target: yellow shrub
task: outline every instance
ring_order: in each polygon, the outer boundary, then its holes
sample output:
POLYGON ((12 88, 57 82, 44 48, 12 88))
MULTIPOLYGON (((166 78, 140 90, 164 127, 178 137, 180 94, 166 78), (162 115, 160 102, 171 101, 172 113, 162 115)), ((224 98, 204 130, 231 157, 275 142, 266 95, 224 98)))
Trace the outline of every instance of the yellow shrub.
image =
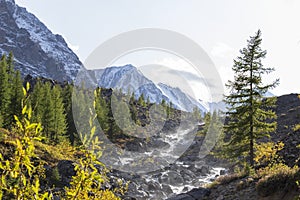
POLYGON ((255 149, 256 149, 254 161, 257 163, 261 164, 272 163, 272 162, 277 160, 279 157, 276 153, 284 148, 284 143, 282 142, 280 142, 276 144, 273 142, 265 142, 267 143, 263 143, 257 144, 255 145, 255 149))

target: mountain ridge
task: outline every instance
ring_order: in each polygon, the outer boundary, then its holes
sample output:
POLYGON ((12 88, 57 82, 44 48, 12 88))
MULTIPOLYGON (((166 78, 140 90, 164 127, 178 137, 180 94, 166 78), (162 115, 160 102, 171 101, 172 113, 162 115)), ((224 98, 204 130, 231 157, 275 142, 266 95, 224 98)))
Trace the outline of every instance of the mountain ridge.
POLYGON ((129 64, 122 66, 116 66, 108 67, 104 69, 99 69, 91 71, 93 77, 96 78, 97 85, 104 88, 114 88, 121 89, 125 93, 130 93, 134 92, 136 98, 138 98, 142 93, 145 97, 145 99, 149 98, 150 102, 155 103, 161 103, 162 100, 164 100, 168 103, 172 103, 175 108, 185 111, 191 112, 196 107, 198 107, 202 113, 210 111, 208 110, 210 109, 203 105, 198 101, 191 97, 187 94, 181 91, 181 89, 177 87, 172 87, 164 83, 155 83, 149 79, 140 71, 134 65, 129 64))
POLYGON ((77 73, 83 66, 76 54, 69 48, 66 42, 61 35, 53 34, 34 14, 30 13, 24 8, 17 5, 14 0, 0 0, 0 48, 0 54, 8 54, 9 52, 13 52, 15 57, 15 67, 20 70, 21 74, 25 77, 28 73, 33 76, 41 76, 61 81, 73 81, 77 73))

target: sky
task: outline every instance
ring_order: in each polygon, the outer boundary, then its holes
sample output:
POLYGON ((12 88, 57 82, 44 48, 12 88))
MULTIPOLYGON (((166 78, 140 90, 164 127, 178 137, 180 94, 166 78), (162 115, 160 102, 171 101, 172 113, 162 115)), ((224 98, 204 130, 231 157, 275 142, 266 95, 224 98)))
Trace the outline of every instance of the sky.
MULTIPOLYGON (((165 29, 177 32, 186 36, 203 48, 213 62, 224 84, 234 76, 231 70, 233 59, 239 55, 239 50, 246 46, 246 42, 259 28, 262 32, 262 48, 267 50, 267 56, 262 63, 267 67, 274 67, 276 71, 265 78, 267 82, 280 77, 280 85, 271 92, 277 95, 293 93, 299 93, 300 79, 298 74, 300 66, 300 0, 228 0, 224 1, 218 0, 207 1, 201 0, 114 0, 107 1, 101 0, 89 0, 85 1, 73 0, 16 0, 17 4, 24 7, 39 18, 53 33, 61 34, 83 63, 98 46, 109 39, 124 32, 145 28, 156 28, 165 29)), ((182 59, 173 55, 160 54, 154 57, 144 52, 142 57, 139 53, 117 60, 112 65, 119 65, 130 63, 138 66, 153 64, 169 66, 175 70, 180 69, 192 72, 182 59)), ((201 85, 194 80, 188 82, 192 87, 197 98, 209 98, 201 96, 202 91, 195 89, 201 85)))

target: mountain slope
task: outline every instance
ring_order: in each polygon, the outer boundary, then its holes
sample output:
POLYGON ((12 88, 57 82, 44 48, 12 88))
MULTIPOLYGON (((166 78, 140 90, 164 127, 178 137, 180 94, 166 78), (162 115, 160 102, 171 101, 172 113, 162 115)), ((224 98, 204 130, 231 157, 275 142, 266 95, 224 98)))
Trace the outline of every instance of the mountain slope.
POLYGON ((165 95, 169 97, 173 104, 178 106, 177 108, 181 110, 190 111, 191 111, 196 107, 198 107, 201 111, 206 112, 207 112, 209 108, 207 108, 199 102, 194 99, 188 95, 183 92, 178 88, 171 87, 165 84, 161 83, 159 83, 158 86, 165 95))
POLYGON ((15 67, 20 70, 23 76, 29 74, 33 76, 41 76, 61 81, 69 81, 74 80, 78 71, 82 66, 82 64, 76 55, 68 46, 62 36, 53 34, 39 19, 25 9, 15 4, 14 0, 0 0, 0 54, 8 54, 11 50, 14 54, 15 58, 15 67))
POLYGON ((198 107, 202 112, 206 112, 209 110, 199 102, 194 99, 183 92, 178 88, 174 88, 162 83, 160 83, 157 85, 150 80, 146 77, 135 67, 129 64, 124 66, 115 67, 111 67, 90 71, 90 73, 96 79, 99 86, 105 88, 115 88, 122 89, 123 92, 134 92, 137 98, 142 94, 144 94, 146 100, 149 97, 150 102, 156 103, 160 103, 164 99, 167 103, 172 102, 174 107, 184 111, 192 111, 194 107, 198 107))
POLYGON ((142 94, 144 94, 146 98, 149 97, 149 100, 152 102, 160 103, 162 99, 169 100, 156 86, 152 81, 147 78, 138 70, 133 66, 131 64, 119 67, 110 67, 100 70, 94 71, 95 77, 97 78, 97 82, 100 87, 107 88, 116 88, 121 89, 125 92, 134 92, 137 98, 142 94))

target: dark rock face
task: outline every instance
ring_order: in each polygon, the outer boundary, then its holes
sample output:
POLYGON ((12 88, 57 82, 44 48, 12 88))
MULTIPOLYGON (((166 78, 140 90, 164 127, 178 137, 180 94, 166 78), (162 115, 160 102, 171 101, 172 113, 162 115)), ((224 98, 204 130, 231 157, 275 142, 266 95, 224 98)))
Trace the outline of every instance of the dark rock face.
POLYGON ((26 11, 26 9, 20 7, 12 0, 0 0, 0 55, 7 54, 12 51, 15 57, 15 67, 20 70, 22 75, 25 76, 29 74, 33 76, 41 76, 59 81, 69 81, 74 80, 79 69, 82 68, 82 64, 78 58, 68 46, 64 39, 59 35, 54 34, 41 22, 32 14, 26 11))
MULTIPOLYGON (((300 130, 294 130, 295 125, 300 123, 300 99, 298 94, 291 94, 287 95, 284 95, 277 98, 277 101, 275 111, 277 115, 277 128, 276 133, 271 133, 271 137, 274 142, 282 141, 285 145, 284 144, 284 149, 279 153, 284 159, 289 166, 293 166, 300 156, 300 151, 296 146, 300 144, 300 137, 299 139, 300 130)), ((300 166, 299 160, 298 165, 300 166)))

